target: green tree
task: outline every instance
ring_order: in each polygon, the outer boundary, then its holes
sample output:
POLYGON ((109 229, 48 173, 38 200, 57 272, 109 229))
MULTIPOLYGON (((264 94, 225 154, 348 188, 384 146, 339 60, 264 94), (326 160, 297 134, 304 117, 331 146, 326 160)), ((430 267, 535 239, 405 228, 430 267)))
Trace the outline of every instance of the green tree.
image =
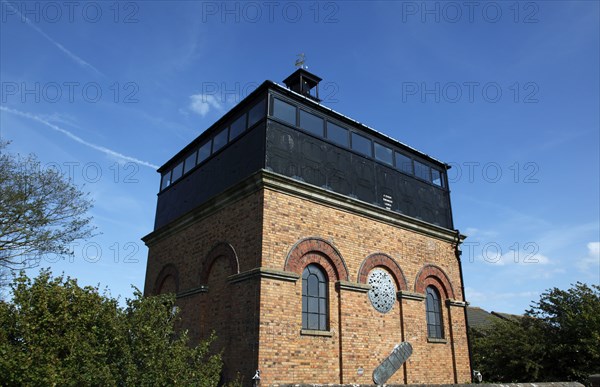
POLYGON ((539 302, 535 302, 526 313, 538 327, 542 334, 540 338, 546 345, 542 362, 544 371, 543 381, 559 380, 576 381, 587 384, 589 375, 600 373, 600 286, 596 285, 591 286, 578 282, 567 290, 551 289, 542 294, 539 302))
POLYGON ((588 385, 588 375, 600 373, 600 286, 596 285, 589 286, 578 282, 568 290, 550 289, 543 293, 538 302, 534 302, 521 319, 495 322, 490 328, 480 331, 471 330, 474 367, 481 372, 486 382, 531 382, 576 381, 588 385))
POLYGON ((483 331, 471 329, 472 351, 474 368, 482 373, 485 381, 494 382, 523 382, 538 381, 541 376, 542 367, 540 363, 540 357, 544 350, 543 343, 539 341, 540 334, 536 326, 527 321, 498 320, 483 331))
POLYGON ((91 218, 85 215, 92 205, 89 196, 81 191, 65 176, 50 168, 44 169, 34 155, 23 157, 6 152, 8 142, 0 140, 0 265, 12 270, 35 266, 42 255, 53 253, 59 255, 70 254, 69 244, 76 240, 89 238, 93 235, 95 227, 91 226, 91 218))
POLYGON ((98 288, 78 286, 75 279, 61 277, 52 278, 50 271, 44 271, 32 281, 22 273, 11 284, 13 298, 8 302, 0 301, 0 385, 30 385, 39 386, 56 385, 123 386, 127 385, 144 386, 153 385, 214 386, 218 384, 222 364, 220 354, 209 355, 210 339, 195 347, 190 347, 186 333, 176 334, 174 327, 177 316, 173 295, 165 295, 143 298, 138 290, 133 299, 127 300, 127 307, 119 307, 117 300, 99 293, 98 288))

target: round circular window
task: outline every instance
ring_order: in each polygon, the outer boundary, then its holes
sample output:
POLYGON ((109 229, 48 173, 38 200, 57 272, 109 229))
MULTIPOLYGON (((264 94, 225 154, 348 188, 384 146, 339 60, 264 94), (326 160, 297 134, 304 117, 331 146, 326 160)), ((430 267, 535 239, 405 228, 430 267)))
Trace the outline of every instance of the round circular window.
POLYGON ((386 313, 391 310, 396 300, 396 290, 391 276, 385 269, 375 268, 370 273, 368 277, 368 283, 371 287, 368 293, 368 296, 371 303, 376 310, 382 313, 386 313))

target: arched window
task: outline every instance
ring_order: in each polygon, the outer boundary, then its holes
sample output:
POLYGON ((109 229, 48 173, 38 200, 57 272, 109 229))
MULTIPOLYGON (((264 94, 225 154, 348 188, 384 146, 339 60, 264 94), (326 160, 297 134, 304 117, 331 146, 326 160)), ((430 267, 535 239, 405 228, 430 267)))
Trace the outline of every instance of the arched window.
POLYGON ((172 293, 176 293, 176 281, 173 275, 168 275, 166 276, 165 276, 160 285, 158 289, 158 294, 172 293))
POLYGON ((427 330, 428 336, 429 338, 442 339, 443 337, 443 330, 441 308, 440 296, 438 291, 432 286, 428 286, 426 289, 426 308, 427 330))
POLYGON ((323 270, 317 264, 310 264, 303 270, 302 281, 302 328, 309 330, 328 330, 328 312, 327 279, 323 270))

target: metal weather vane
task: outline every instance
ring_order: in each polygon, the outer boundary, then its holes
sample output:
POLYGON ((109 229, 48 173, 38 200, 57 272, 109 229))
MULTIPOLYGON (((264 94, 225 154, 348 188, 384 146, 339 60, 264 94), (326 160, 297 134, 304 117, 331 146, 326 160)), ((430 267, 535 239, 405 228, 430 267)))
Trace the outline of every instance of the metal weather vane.
POLYGON ((303 69, 307 69, 309 67, 305 65, 306 60, 304 52, 299 54, 297 54, 297 58, 298 57, 295 62, 295 66, 303 69))

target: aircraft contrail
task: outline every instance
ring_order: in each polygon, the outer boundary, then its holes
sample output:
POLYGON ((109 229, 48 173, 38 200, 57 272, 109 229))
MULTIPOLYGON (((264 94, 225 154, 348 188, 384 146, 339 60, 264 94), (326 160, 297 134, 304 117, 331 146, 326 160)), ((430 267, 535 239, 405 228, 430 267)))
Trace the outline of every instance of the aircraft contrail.
POLYGON ((28 25, 39 33, 45 38, 53 44, 60 50, 82 67, 91 69, 96 73, 106 78, 106 75, 89 63, 70 51, 61 44, 52 38, 48 35, 41 29, 31 22, 31 20, 25 16, 21 14, 21 12, 9 3, 2 1, 4 3, 10 8, 16 12, 28 25))
POLYGON ((81 138, 69 131, 51 123, 44 119, 36 115, 27 112, 23 112, 18 110, 0 106, 0 110, 33 120, 43 124, 69 137, 79 143, 111 156, 143 165, 157 170, 160 167, 149 162, 138 159, 134 157, 128 156, 112 150, 103 146, 91 143, 81 138))

